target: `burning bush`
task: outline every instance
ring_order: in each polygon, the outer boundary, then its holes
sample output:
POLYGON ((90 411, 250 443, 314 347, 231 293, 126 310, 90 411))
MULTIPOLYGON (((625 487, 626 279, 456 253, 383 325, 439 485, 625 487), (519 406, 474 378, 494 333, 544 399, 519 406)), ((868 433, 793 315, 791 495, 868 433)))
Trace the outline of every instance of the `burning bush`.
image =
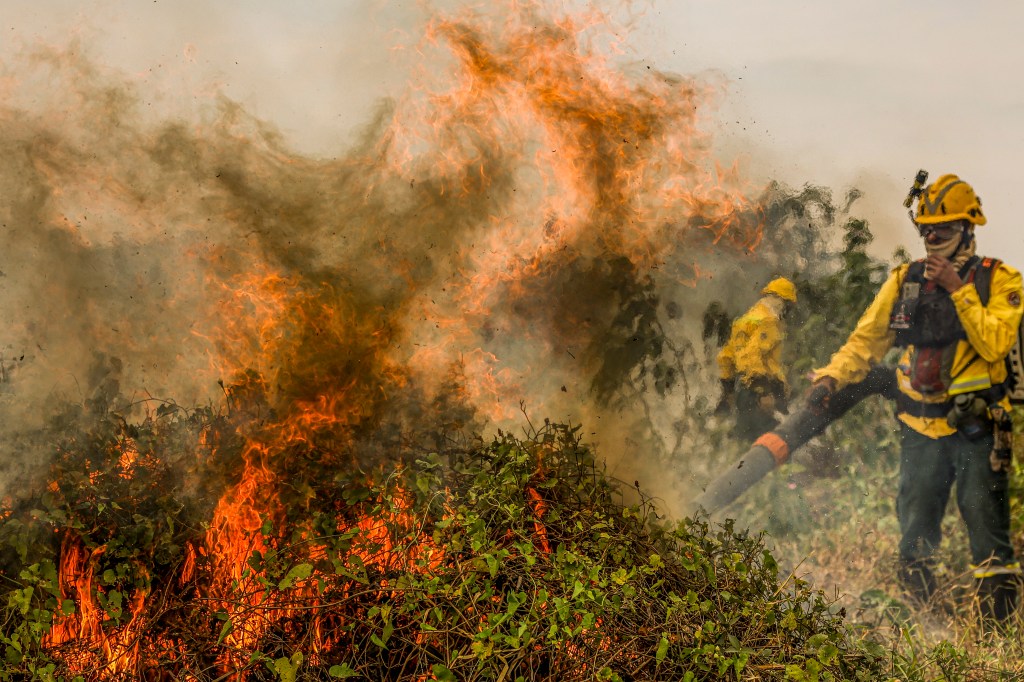
POLYGON ((521 439, 508 434, 432 452, 408 450, 394 466, 351 474, 320 470, 320 480, 271 478, 262 495, 282 501, 234 550, 242 560, 233 566, 213 524, 212 488, 233 490, 248 441, 237 434, 251 427, 252 413, 162 406, 137 424, 126 420, 102 391, 92 403, 56 414, 53 422, 65 430, 51 474, 10 505, 0 532, 5 590, 3 679, 225 679, 510 680, 773 679, 785 674, 875 680, 881 663, 851 639, 825 599, 800 580, 784 579, 759 539, 692 519, 671 527, 659 521, 648 498, 627 505, 621 488, 604 474, 575 427, 547 423, 521 439))

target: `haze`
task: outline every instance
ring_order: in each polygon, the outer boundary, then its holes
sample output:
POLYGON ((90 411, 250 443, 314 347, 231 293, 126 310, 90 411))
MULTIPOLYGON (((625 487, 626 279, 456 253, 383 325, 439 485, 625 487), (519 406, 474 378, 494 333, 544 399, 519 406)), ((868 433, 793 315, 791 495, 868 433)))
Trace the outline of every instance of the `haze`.
MULTIPOLYGON (((898 243, 921 250, 900 203, 917 168, 956 173, 976 186, 990 220, 980 238, 980 250, 1024 267, 1024 242, 1016 235, 1017 160, 1024 155, 1024 135, 1016 124, 1024 93, 1010 84, 1024 63, 1017 32, 1024 21, 1024 6, 1013 2, 933 3, 925 6, 877 1, 830 3, 784 0, 767 3, 737 0, 652 0, 631 5, 635 28, 625 39, 623 60, 644 60, 660 69, 679 73, 720 72, 729 84, 720 104, 717 142, 725 158, 740 158, 752 180, 778 179, 793 185, 824 184, 840 192, 854 184, 866 192, 858 212, 869 219, 879 240, 878 255, 887 257, 898 243)), ((75 0, 5 1, 0 56, 6 59, 39 41, 60 46, 73 41, 103 67, 132 74, 158 105, 184 107, 182 92, 201 97, 217 89, 277 126, 294 149, 325 158, 341 152, 381 98, 398 94, 414 74, 422 21, 429 11, 424 3, 378 0, 279 2, 268 1, 114 0, 86 3, 75 0)), ((619 2, 592 5, 624 15, 619 2)))

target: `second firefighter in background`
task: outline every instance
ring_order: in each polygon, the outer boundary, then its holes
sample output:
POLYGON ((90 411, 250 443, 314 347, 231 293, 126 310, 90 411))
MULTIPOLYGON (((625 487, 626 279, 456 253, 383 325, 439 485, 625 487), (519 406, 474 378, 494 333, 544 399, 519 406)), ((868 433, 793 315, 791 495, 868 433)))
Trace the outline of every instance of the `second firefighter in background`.
POLYGON ((724 414, 736 408, 736 433, 743 440, 752 440, 777 426, 776 411, 786 413, 789 388, 782 366, 782 346, 786 336, 786 320, 797 300, 796 288, 790 280, 780 277, 768 283, 761 291, 762 297, 743 315, 733 323, 729 339, 718 355, 718 363, 722 394, 715 414, 724 414))

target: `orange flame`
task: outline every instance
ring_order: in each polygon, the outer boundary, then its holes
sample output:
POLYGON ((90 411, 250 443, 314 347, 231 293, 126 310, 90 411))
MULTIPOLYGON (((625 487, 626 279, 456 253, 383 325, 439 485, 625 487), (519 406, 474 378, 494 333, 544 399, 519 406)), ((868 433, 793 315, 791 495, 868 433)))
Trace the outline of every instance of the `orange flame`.
POLYGON ((128 617, 124 624, 116 627, 105 626, 112 620, 109 610, 121 611, 119 604, 108 605, 106 610, 97 603, 95 593, 103 590, 94 586, 96 562, 107 549, 102 546, 88 552, 76 535, 69 532, 65 534, 61 549, 59 584, 62 613, 64 602, 71 601, 76 607, 72 614, 57 618, 49 633, 43 639, 44 646, 51 647, 74 644, 74 652, 68 656, 73 671, 96 670, 104 678, 135 671, 138 665, 140 640, 143 622, 142 616, 147 595, 144 590, 136 589, 129 599, 128 617))

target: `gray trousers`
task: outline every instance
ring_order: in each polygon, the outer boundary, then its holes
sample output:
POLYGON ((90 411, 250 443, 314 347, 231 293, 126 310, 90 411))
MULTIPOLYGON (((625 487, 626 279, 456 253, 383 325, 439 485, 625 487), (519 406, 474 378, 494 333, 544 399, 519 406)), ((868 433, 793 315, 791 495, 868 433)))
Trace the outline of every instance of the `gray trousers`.
POLYGON ((972 443, 958 433, 937 439, 926 437, 901 423, 901 452, 899 489, 896 506, 902 535, 899 547, 900 559, 906 563, 927 563, 941 542, 941 524, 952 486, 956 482, 956 502, 968 531, 972 561, 976 566, 992 559, 996 564, 1009 564, 1016 560, 1010 540, 1010 523, 1007 472, 993 472, 988 458, 994 442, 991 433, 972 443))
POLYGON ((736 388, 736 428, 735 435, 742 440, 751 442, 778 426, 778 422, 775 418, 773 411, 766 410, 759 405, 760 395, 748 387, 741 385, 736 388))

